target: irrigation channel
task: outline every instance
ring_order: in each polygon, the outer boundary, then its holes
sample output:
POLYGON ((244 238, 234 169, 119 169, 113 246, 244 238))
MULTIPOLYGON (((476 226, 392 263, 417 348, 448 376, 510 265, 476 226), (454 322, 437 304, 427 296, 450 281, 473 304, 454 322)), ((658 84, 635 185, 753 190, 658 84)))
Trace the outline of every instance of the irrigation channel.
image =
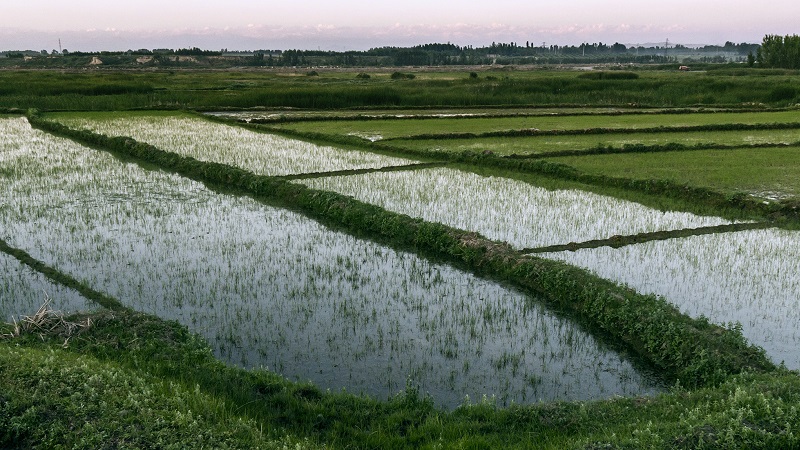
MULTIPOLYGON (((3 163, 13 200, 2 208, 3 239, 131 307, 181 321, 208 339, 220 357, 245 367, 265 366, 294 379, 309 379, 324 388, 363 392, 382 398, 403 389, 408 380, 431 394, 439 406, 454 407, 467 397, 494 396, 502 403, 596 398, 656 392, 660 387, 619 354, 611 351, 576 324, 545 309, 538 299, 453 268, 323 227, 303 216, 246 198, 219 193, 183 177, 141 167, 30 128, 23 119, 3 119, 3 163)), ((721 325, 738 319, 746 337, 765 348, 772 359, 796 369, 798 336, 787 324, 798 322, 797 260, 756 244, 764 239, 776 248, 799 248, 797 233, 768 229, 676 237, 686 230, 725 230, 751 226, 713 217, 657 211, 635 203, 575 190, 549 190, 526 183, 357 151, 320 147, 193 118, 143 116, 129 120, 59 116, 61 122, 110 135, 131 136, 185 156, 234 166, 255 173, 284 177, 311 188, 338 192, 388 210, 478 233, 522 251, 613 237, 675 232, 675 237, 618 248, 544 253, 547 258, 569 262, 646 293, 659 294, 693 317, 704 316, 721 325), (741 263, 738 256, 749 250, 748 266, 727 276, 699 268, 741 263), (690 287, 684 290, 655 288, 656 282, 640 275, 647 269, 665 284, 690 287), (781 315, 773 315, 773 290, 781 290, 781 315), (732 248, 729 256, 716 254, 721 245, 732 248), (764 340, 764 326, 777 330, 764 340), (318 152, 310 161, 301 156, 309 151, 318 152), (731 289, 745 293, 732 300, 731 289), (713 301, 705 301, 711 291, 718 294, 713 301), (272 165, 269 158, 289 161, 272 165)))

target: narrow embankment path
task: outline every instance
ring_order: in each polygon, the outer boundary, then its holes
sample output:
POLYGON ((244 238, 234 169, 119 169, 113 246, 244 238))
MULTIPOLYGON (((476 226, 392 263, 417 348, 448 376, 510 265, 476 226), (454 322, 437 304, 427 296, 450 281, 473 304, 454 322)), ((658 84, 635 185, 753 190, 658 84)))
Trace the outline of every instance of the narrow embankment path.
POLYGON ((124 305, 117 300, 91 288, 72 277, 34 258, 26 251, 11 246, 4 240, 0 238, 0 251, 9 255, 56 283, 75 290, 87 299, 92 301, 105 308, 113 310, 119 310, 126 309, 124 305))
POLYGON ((421 163, 396 166, 390 166, 378 168, 372 168, 332 171, 295 174, 274 177, 279 179, 288 180, 310 179, 339 176, 355 175, 382 172, 391 172, 433 168, 444 167, 451 163, 445 162, 433 162, 429 163, 421 163))
POLYGON ((616 248, 640 243, 711 234, 750 230, 757 230, 771 228, 775 225, 768 222, 756 222, 752 223, 740 223, 665 231, 660 231, 624 236, 615 236, 605 239, 590 240, 578 243, 574 242, 535 248, 528 248, 520 250, 520 254, 534 254, 567 251, 575 251, 581 249, 597 248, 606 246, 616 248))

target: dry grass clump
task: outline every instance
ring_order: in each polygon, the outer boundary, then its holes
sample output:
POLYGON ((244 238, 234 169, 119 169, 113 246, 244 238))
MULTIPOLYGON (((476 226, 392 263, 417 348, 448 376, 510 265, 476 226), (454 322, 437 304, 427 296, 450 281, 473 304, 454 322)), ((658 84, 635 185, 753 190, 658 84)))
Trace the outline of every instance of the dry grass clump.
POLYGON ((81 331, 90 327, 92 324, 91 318, 87 317, 83 320, 79 322, 72 322, 65 319, 64 314, 51 308, 50 305, 50 298, 45 295, 45 300, 36 313, 30 316, 21 315, 18 320, 14 319, 9 331, 0 334, 0 338, 7 339, 13 339, 28 334, 38 335, 42 340, 46 336, 56 336, 64 339, 63 347, 67 347, 70 339, 81 331))

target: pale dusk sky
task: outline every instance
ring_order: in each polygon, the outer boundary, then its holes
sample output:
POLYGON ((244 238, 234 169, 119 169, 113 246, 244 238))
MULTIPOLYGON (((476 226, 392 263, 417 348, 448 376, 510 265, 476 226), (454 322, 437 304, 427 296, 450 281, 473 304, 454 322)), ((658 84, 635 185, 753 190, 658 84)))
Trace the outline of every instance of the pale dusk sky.
POLYGON ((800 2, 783 0, 769 2, 735 1, 672 0, 668 2, 573 0, 552 1, 468 0, 411 0, 380 2, 362 0, 260 1, 251 0, 197 1, 139 0, 135 1, 91 0, 0 0, 0 50, 58 50, 58 39, 67 50, 84 51, 193 47, 214 50, 288 49, 359 50, 383 46, 407 46, 435 42, 451 42, 458 45, 484 46, 496 42, 572 45, 588 42, 661 45, 669 38, 670 44, 722 44, 726 41, 760 43, 765 34, 800 34, 800 2))

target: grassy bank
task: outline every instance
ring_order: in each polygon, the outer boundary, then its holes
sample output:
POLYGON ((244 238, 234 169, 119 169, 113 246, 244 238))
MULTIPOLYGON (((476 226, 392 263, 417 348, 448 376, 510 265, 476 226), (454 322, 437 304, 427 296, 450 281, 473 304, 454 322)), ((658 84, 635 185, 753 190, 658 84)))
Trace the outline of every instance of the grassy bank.
POLYGON ((12 326, 0 327, 0 446, 7 448, 132 448, 156 446, 160 448, 487 448, 796 448, 800 443, 800 376, 780 371, 764 374, 743 374, 731 377, 715 388, 680 389, 651 398, 620 398, 594 402, 538 404, 498 409, 490 399, 478 400, 448 413, 434 409, 431 403, 412 388, 386 403, 342 393, 324 393, 310 385, 290 383, 271 373, 231 368, 214 359, 206 345, 177 324, 124 310, 62 319, 55 315, 46 320, 90 324, 73 332, 65 345, 65 328, 56 327, 46 334, 37 328, 14 336, 12 326))

